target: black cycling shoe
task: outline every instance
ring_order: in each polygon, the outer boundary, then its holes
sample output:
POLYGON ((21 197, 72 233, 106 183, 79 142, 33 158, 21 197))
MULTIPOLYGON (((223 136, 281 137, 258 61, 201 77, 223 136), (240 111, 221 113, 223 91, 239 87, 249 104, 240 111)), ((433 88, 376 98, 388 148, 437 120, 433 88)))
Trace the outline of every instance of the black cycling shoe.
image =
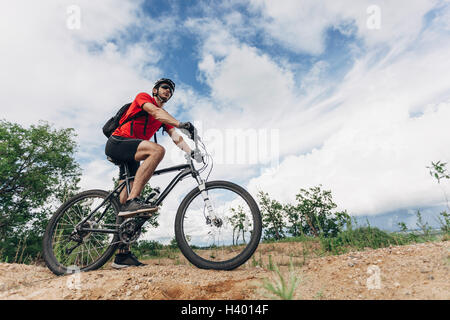
POLYGON ((144 212, 147 216, 148 214, 156 212, 159 208, 145 203, 141 201, 138 197, 133 199, 129 200, 123 205, 122 206, 118 215, 118 216, 126 218, 132 217, 138 214, 144 214, 144 212))
POLYGON ((135 255, 130 252, 126 253, 122 253, 116 254, 114 261, 111 266, 116 269, 120 269, 129 267, 138 266, 145 266, 146 264, 140 262, 135 255))

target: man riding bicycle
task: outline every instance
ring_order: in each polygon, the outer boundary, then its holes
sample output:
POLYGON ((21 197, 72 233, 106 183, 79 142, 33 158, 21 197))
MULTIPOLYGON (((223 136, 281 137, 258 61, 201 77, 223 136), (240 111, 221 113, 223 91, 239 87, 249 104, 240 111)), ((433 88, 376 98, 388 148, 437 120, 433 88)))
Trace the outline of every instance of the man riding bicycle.
MULTIPOLYGON (((177 146, 191 156, 192 150, 180 135, 176 132, 175 128, 186 129, 193 135, 195 129, 190 122, 180 122, 163 109, 166 102, 172 97, 175 90, 175 83, 169 79, 163 78, 155 82, 152 92, 152 96, 144 92, 138 94, 120 120, 120 125, 112 134, 106 143, 105 154, 115 160, 127 163, 131 174, 135 178, 131 183, 131 190, 129 195, 125 187, 122 191, 120 197, 121 208, 118 216, 128 218, 140 214, 150 215, 157 211, 157 207, 145 203, 139 198, 146 184, 165 155, 165 149, 157 143, 149 141, 158 129, 162 126, 177 146), (125 121, 143 110, 148 114, 127 122, 125 121)), ((135 265, 142 265, 130 251, 128 246, 124 246, 119 249, 119 254, 116 255, 113 267, 120 268, 135 265)), ((123 163, 120 167, 120 184, 125 178, 125 169, 123 163)))

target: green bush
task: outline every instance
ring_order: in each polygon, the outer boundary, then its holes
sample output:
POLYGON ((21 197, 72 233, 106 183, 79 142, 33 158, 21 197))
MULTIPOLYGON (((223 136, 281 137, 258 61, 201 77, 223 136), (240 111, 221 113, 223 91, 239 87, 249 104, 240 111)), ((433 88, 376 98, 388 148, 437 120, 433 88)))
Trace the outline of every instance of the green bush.
POLYGON ((335 253, 343 253, 353 249, 363 249, 367 247, 376 249, 377 248, 387 247, 390 245, 398 245, 405 244, 409 241, 407 237, 399 234, 392 234, 373 227, 360 227, 360 228, 343 231, 335 237, 328 238, 322 237, 321 242, 322 247, 325 251, 329 251, 335 253))
POLYGON ((142 240, 138 242, 133 251, 134 251, 136 255, 140 257, 145 256, 151 256, 155 257, 160 256, 160 252, 163 248, 164 246, 160 243, 158 241, 154 241, 142 240))

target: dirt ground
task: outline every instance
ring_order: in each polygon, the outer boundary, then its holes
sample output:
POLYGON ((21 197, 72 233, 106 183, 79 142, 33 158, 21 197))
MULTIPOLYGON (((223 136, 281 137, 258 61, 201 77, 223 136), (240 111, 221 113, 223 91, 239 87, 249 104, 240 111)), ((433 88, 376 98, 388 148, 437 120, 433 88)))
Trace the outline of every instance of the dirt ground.
POLYGON ((249 300, 272 299, 273 295, 262 286, 265 281, 275 283, 279 277, 270 267, 269 255, 272 263, 278 265, 286 280, 293 274, 300 280, 293 298, 310 300, 331 299, 371 300, 378 299, 401 300, 428 299, 450 300, 450 241, 444 241, 353 252, 337 256, 313 257, 308 255, 302 243, 261 244, 253 257, 244 265, 233 271, 200 270, 183 260, 155 259, 144 261, 149 265, 119 270, 112 269, 109 263, 99 270, 58 277, 52 274, 46 267, 40 266, 0 263, 0 300, 19 299, 87 299, 91 300, 102 299, 139 299, 164 300, 168 299, 187 300, 249 300), (294 267, 290 274, 288 266, 291 260, 294 267))

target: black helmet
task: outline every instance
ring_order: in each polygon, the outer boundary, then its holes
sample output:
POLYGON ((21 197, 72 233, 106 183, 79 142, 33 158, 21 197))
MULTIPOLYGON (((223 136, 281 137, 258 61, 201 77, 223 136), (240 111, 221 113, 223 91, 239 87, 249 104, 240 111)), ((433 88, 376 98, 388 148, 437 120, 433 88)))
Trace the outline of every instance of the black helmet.
POLYGON ((158 89, 160 85, 164 83, 168 85, 171 89, 172 96, 175 90, 175 83, 170 79, 166 78, 162 78, 155 82, 154 87, 158 89))

